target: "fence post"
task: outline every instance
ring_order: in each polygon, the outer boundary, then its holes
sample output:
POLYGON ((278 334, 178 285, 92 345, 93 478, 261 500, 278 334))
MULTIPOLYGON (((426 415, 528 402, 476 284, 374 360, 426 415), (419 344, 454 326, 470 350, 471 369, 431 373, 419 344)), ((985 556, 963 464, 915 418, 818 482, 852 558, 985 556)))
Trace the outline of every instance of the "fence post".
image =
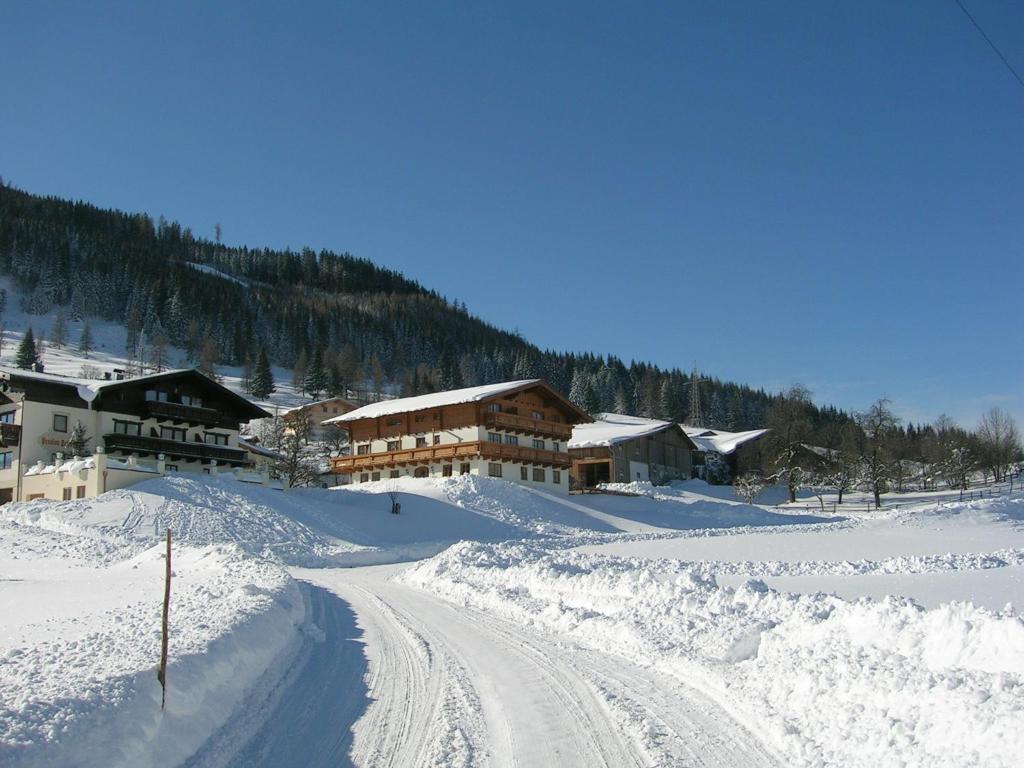
POLYGON ((166 547, 165 586, 162 619, 162 639, 160 663, 158 674, 158 679, 162 687, 161 709, 164 709, 166 698, 166 671, 168 651, 168 625, 171 579, 171 528, 166 530, 166 547))

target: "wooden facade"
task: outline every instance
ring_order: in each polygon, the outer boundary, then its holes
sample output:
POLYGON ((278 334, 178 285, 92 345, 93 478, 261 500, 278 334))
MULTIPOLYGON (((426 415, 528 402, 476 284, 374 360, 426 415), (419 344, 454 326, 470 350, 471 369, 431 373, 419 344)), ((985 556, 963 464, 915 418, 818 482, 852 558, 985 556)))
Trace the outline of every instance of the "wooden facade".
MULTIPOLYGON (((574 424, 591 418, 542 381, 534 381, 476 400, 400 410, 384 415, 358 418, 358 412, 351 413, 354 418, 337 422, 338 426, 348 430, 352 455, 331 458, 332 472, 365 480, 364 473, 421 476, 459 474, 467 471, 483 474, 481 469, 492 464, 514 464, 551 472, 542 474, 552 482, 567 487, 571 459, 567 447, 574 424)), ((525 479, 532 482, 535 472, 523 469, 512 476, 497 475, 516 481, 525 479)), ((423 400, 409 398, 413 405, 423 400)), ((457 399, 458 391, 450 394, 457 399)))
POLYGON ((622 483, 637 481, 649 481, 655 484, 661 484, 674 480, 690 479, 692 472, 692 458, 695 446, 677 424, 668 424, 665 428, 650 434, 614 442, 609 445, 571 448, 570 452, 573 462, 572 478, 574 486, 582 489, 595 487, 605 482, 622 483))

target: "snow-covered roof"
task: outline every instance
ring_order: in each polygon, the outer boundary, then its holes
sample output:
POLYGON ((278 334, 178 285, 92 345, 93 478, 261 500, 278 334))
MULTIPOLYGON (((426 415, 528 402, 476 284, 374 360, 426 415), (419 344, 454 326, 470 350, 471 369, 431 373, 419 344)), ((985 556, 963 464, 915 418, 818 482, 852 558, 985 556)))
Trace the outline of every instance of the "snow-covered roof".
POLYGON ((761 437, 768 431, 767 429, 753 430, 741 432, 731 432, 684 425, 680 425, 701 452, 728 455, 734 452, 737 448, 746 443, 761 437))
POLYGON ((605 413, 596 415, 596 422, 575 425, 567 447, 572 448, 605 447, 657 433, 673 426, 673 422, 643 418, 619 414, 605 413))
POLYGON ((282 458, 282 454, 253 442, 251 442, 240 437, 238 443, 240 448, 254 454, 270 458, 277 459, 282 458))
POLYGON ((253 418, 267 417, 271 415, 247 398, 227 388, 195 369, 187 368, 171 369, 160 372, 120 379, 88 379, 43 372, 42 373, 8 366, 0 366, 0 376, 27 378, 55 383, 76 388, 78 396, 90 405, 103 390, 114 387, 144 383, 149 380, 166 378, 176 375, 193 373, 208 380, 212 386, 224 391, 227 395, 243 402, 251 409, 253 418))
POLYGON ((91 402, 101 390, 107 387, 129 383, 143 382, 149 379, 169 376, 186 372, 193 369, 173 369, 129 378, 105 380, 89 379, 44 372, 39 372, 7 366, 0 366, 0 372, 12 376, 51 382, 77 388, 79 396, 84 400, 91 402))
POLYGON ((376 418, 395 414, 479 401, 508 392, 515 391, 542 382, 538 379, 531 379, 472 387, 403 398, 386 400, 364 406, 345 414, 325 420, 323 424, 337 423, 369 418, 376 418))

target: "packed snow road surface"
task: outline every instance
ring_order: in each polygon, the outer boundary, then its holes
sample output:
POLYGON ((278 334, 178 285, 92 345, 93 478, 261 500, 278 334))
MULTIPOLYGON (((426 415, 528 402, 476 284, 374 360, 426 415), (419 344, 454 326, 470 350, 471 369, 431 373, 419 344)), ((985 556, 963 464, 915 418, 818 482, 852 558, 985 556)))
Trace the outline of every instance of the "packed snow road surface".
POLYGON ((324 637, 270 695, 259 697, 192 761, 192 765, 262 765, 451 766, 762 766, 778 764, 759 741, 717 705, 687 687, 615 657, 567 643, 474 610, 459 607, 390 579, 408 565, 295 571, 308 587, 324 637), (365 653, 352 651, 365 642, 365 653))

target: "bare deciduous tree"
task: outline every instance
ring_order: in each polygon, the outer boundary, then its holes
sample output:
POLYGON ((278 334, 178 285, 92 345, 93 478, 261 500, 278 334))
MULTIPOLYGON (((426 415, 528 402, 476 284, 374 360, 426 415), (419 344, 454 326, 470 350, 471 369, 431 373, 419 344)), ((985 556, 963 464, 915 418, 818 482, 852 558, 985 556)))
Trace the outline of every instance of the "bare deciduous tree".
POLYGON ((738 497, 748 504, 753 504, 755 499, 766 488, 766 483, 764 479, 760 474, 752 473, 749 473, 736 477, 733 483, 734 491, 738 497))
POLYGON ((857 422, 863 431, 866 440, 865 451, 861 460, 861 482, 873 495, 876 508, 881 506, 880 495, 887 490, 893 471, 893 462, 889 450, 888 443, 900 420, 891 411, 888 399, 882 398, 857 416, 857 422))
POLYGON ((981 449, 980 459, 983 465, 991 471, 996 482, 1003 480, 1021 449, 1020 433, 1015 421, 1010 414, 998 407, 994 407, 983 415, 977 431, 981 449))

